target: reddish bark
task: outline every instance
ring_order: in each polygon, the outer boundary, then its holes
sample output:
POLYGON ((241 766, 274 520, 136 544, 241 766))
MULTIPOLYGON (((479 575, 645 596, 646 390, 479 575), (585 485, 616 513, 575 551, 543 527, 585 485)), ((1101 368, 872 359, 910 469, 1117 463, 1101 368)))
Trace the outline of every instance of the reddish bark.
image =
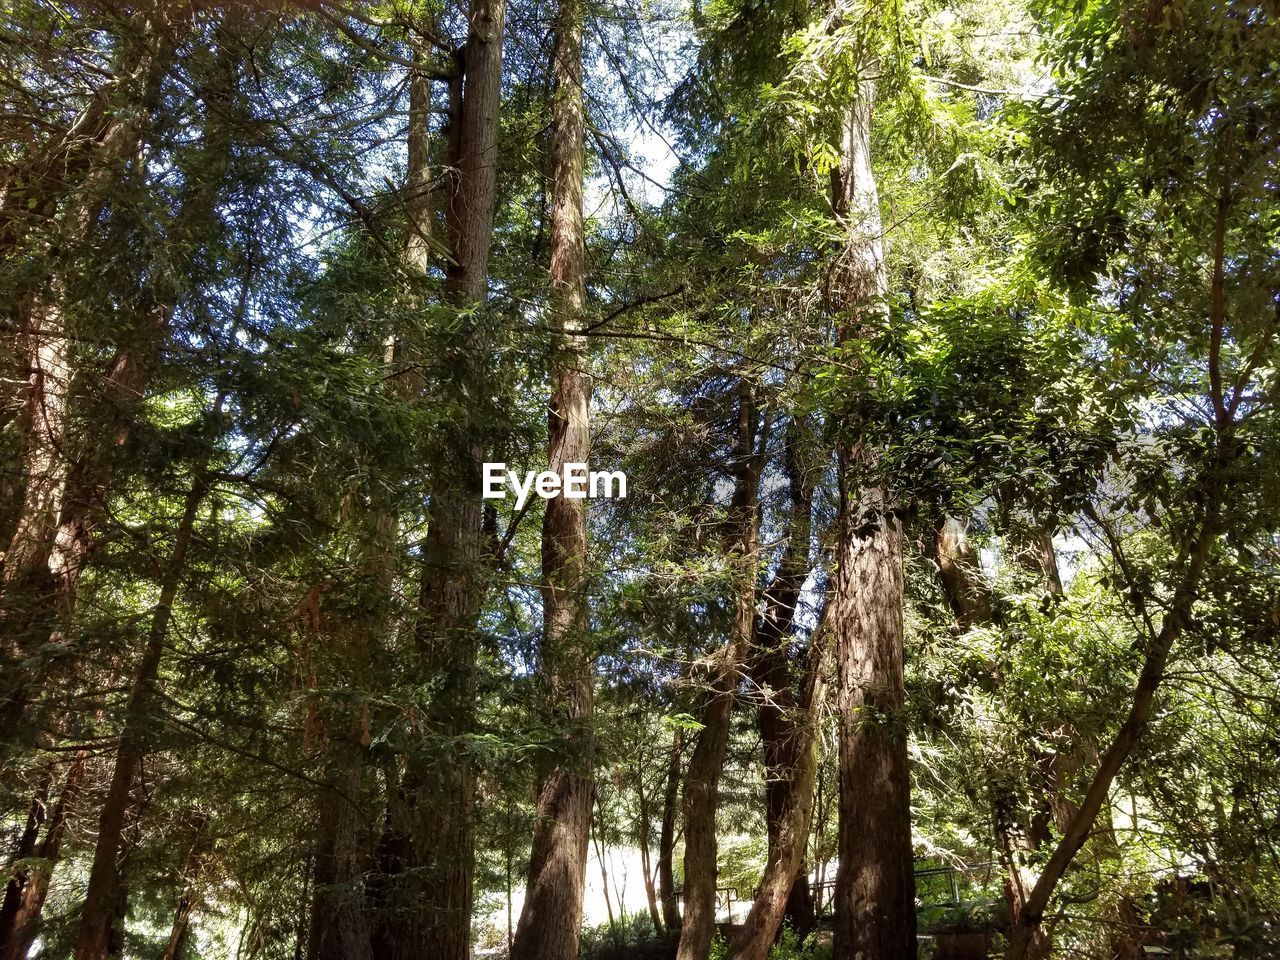
MULTIPOLYGON (((904 691, 902 528, 899 505, 877 477, 878 459, 874 450, 846 442, 838 450, 842 492, 835 582, 829 611, 837 666, 837 706, 839 722, 839 863, 836 882, 833 950, 834 960, 914 960, 916 941, 907 732, 902 726, 904 691)), ((829 306, 838 315, 841 340, 866 337, 883 317, 887 285, 878 194, 871 166, 870 139, 875 84, 866 79, 845 121, 841 166, 833 174, 834 210, 847 235, 829 278, 829 306)), ((877 66, 866 62, 861 69, 874 76, 877 66)))
MULTIPOLYGON (((557 740, 555 764, 542 780, 538 793, 526 896, 511 952, 512 960, 577 960, 594 791, 591 723, 593 714, 594 658, 589 629, 587 500, 561 496, 546 501, 542 534, 542 585, 544 628, 540 646, 541 675, 557 740)), ((552 108, 551 287, 551 324, 555 338, 551 365, 552 391, 548 420, 548 469, 558 473, 569 463, 586 464, 590 450, 589 405, 592 387, 582 330, 585 293, 585 242, 582 206, 585 116, 582 89, 583 10, 579 0, 559 0, 552 57, 555 88, 552 108)))

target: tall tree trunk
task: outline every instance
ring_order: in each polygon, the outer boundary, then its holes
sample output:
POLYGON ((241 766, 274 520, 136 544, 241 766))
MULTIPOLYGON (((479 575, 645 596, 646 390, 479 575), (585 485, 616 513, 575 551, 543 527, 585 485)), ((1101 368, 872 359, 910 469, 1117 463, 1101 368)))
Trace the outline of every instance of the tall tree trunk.
MULTIPOLYGON (((146 105, 161 77, 174 43, 169 31, 158 24, 146 29, 160 36, 138 60, 123 71, 124 76, 82 113, 85 135, 97 127, 95 148, 84 157, 84 181, 65 200, 52 249, 42 254, 49 259, 48 272, 18 299, 18 341, 23 387, 20 432, 25 444, 22 454, 22 499, 4 558, 0 606, 0 740, 17 743, 30 739, 32 729, 21 721, 41 682, 40 646, 51 637, 75 577, 55 555, 59 540, 60 518, 70 465, 65 454, 72 373, 70 347, 65 330, 66 284, 73 271, 77 252, 93 232, 119 175, 136 155, 143 135, 146 105), (107 98, 121 100, 115 115, 105 120, 107 98)), ((50 202, 49 217, 58 206, 50 202)), ((84 145, 74 147, 77 158, 84 145)))
POLYGON ((94 401, 93 434, 70 466, 48 564, 59 580, 59 615, 64 622, 70 618, 80 578, 89 562, 97 522, 105 506, 117 464, 114 456, 127 442, 138 415, 138 408, 161 354, 174 312, 179 308, 185 286, 217 220, 216 203, 230 166, 233 147, 231 127, 221 113, 236 99, 241 53, 234 33, 239 14, 233 10, 224 15, 228 19, 215 30, 216 50, 212 74, 200 87, 203 101, 220 105, 206 110, 202 119, 201 167, 197 173, 188 170, 176 211, 165 232, 166 247, 173 252, 170 269, 153 278, 136 307, 136 317, 128 337, 109 362, 94 401))
MULTIPOLYGON (((412 803, 395 758, 384 764, 385 807, 375 869, 370 879, 366 907, 371 915, 368 930, 369 948, 378 957, 411 956, 421 935, 415 916, 414 892, 403 876, 412 847, 412 803)), ((415 46, 413 64, 408 77, 409 106, 406 136, 407 168, 402 193, 406 222, 400 254, 403 271, 414 279, 425 278, 430 265, 433 240, 433 208, 431 200, 430 132, 431 82, 422 48, 415 46)), ((387 631, 395 583, 396 552, 401 549, 396 515, 373 493, 372 525, 374 546, 367 560, 373 571, 382 607, 369 627, 369 642, 364 649, 372 649, 387 631)), ((399 400, 416 401, 421 393, 421 378, 412 371, 418 345, 397 329, 387 337, 382 354, 392 392, 399 400)), ((358 859, 352 838, 349 853, 339 853, 326 837, 323 821, 337 821, 345 812, 330 807, 341 800, 344 790, 330 790, 321 799, 321 828, 317 837, 317 851, 334 862, 354 865, 358 859)), ((359 778, 353 778, 353 760, 347 762, 351 789, 344 791, 348 807, 359 794, 359 778)), ((329 895, 316 888, 316 912, 323 908, 321 899, 329 895)), ((364 934, 344 934, 348 941, 364 943, 364 934)), ((356 870, 352 867, 343 883, 354 886, 356 870)), ((346 918, 349 928, 364 919, 351 913, 346 918)), ((312 936, 313 944, 323 937, 312 936)))
POLYGON ((740 668, 750 645, 755 623, 756 578, 758 571, 758 487, 761 457, 756 447, 758 417, 753 387, 745 378, 738 387, 738 416, 734 495, 729 517, 727 552, 734 575, 735 611, 729 639, 716 656, 696 742, 686 775, 683 801, 685 850, 684 863, 684 906, 677 960, 706 960, 715 933, 716 911, 717 847, 715 827, 720 778, 728 745, 731 721, 740 668))
MULTIPOLYGON (((135 777, 143 758, 148 754, 156 710, 157 681, 174 604, 185 571, 187 554, 192 543, 196 519, 210 486, 209 453, 202 454, 193 470, 194 481, 186 497, 182 516, 174 534, 173 545, 161 579, 158 601, 153 609, 146 641, 134 677, 109 787, 99 820, 98 832, 75 951, 75 960, 103 960, 109 955, 113 915, 118 907, 119 887, 118 857, 135 777)), ((212 416, 215 423, 221 418, 225 395, 220 392, 213 405, 212 416)))
POLYGON ((402 256, 406 269, 417 275, 425 274, 429 265, 432 239, 432 224, 430 142, 431 79, 425 71, 424 59, 420 50, 415 50, 414 63, 423 66, 424 70, 412 71, 409 77, 409 113, 407 131, 407 168, 404 188, 406 225, 402 256))
POLYGON ((681 918, 674 880, 674 854, 681 785, 681 757, 683 742, 682 731, 677 728, 674 732, 669 758, 664 792, 663 811, 659 837, 659 851, 657 867, 659 895, 662 911, 663 924, 668 934, 680 930, 681 918))
MULTIPOLYGON (((470 953, 474 860, 474 776, 464 742, 473 725, 474 677, 477 655, 476 623, 486 584, 479 488, 484 452, 479 439, 490 410, 463 408, 470 411, 456 419, 446 440, 449 451, 433 481, 421 583, 419 640, 425 669, 439 683, 425 721, 428 731, 448 747, 428 762, 417 756, 406 771, 406 796, 402 826, 405 871, 417 893, 410 911, 391 936, 398 956, 466 960, 470 953)), ((461 389, 471 398, 485 397, 485 305, 495 204, 505 0, 472 0, 468 37, 462 56, 464 83, 453 88, 456 102, 449 138, 454 182, 446 223, 452 258, 446 272, 446 296, 464 312, 455 370, 461 389)))
MULTIPOLYGON (((830 612, 837 668, 839 733, 839 859, 835 898, 836 917, 833 946, 835 960, 913 960, 917 951, 910 813, 907 732, 902 725, 904 690, 902 527, 899 506, 877 473, 879 457, 862 443, 845 443, 838 450, 842 494, 834 590, 830 612)), ((834 209, 847 234, 830 279, 830 304, 838 316, 842 340, 867 336, 883 313, 887 287, 878 194, 871 166, 870 137, 875 90, 872 80, 862 80, 858 98, 845 121, 842 165, 833 175, 834 209)), ((863 70, 874 75, 877 66, 864 62, 863 70)))
MULTIPOLYGON (((68 436, 70 362, 67 343, 61 338, 63 282, 55 271, 50 294, 34 301, 33 308, 41 311, 32 334, 44 343, 35 346, 30 396, 39 400, 37 441, 28 451, 28 473, 42 477, 33 487, 29 482, 14 541, 20 568, 41 581, 36 588, 18 593, 27 606, 23 630, 28 644, 37 644, 65 629, 71 619, 81 576, 89 561, 97 523, 107 501, 116 464, 115 455, 128 439, 141 400, 159 354, 188 269, 201 248, 198 238, 214 219, 214 202, 230 162, 231 144, 228 126, 207 110, 204 125, 204 144, 211 166, 187 181, 166 240, 175 254, 173 269, 154 280, 147 292, 148 302, 137 305, 138 322, 108 364, 92 404, 92 427, 78 443, 68 436)), ((76 239, 91 230, 109 196, 113 179, 137 152, 148 124, 142 104, 150 102, 178 39, 175 27, 159 16, 148 28, 147 50, 125 86, 135 102, 123 118, 107 126, 83 199, 73 203, 69 216, 76 239)), ((225 25, 220 27, 216 73, 203 95, 206 102, 226 103, 233 98, 239 62, 225 25)), ((27 673, 27 685, 4 709, 0 719, 34 732, 43 729, 43 722, 22 717, 33 692, 49 679, 45 663, 38 661, 27 673)))
MULTIPOLYGON (((554 768, 542 779, 537 798, 528 885, 511 955, 514 960, 577 960, 594 787, 592 745, 594 658, 589 634, 587 500, 563 495, 546 501, 542 534, 542 559, 544 627, 540 649, 541 674, 556 735, 554 768)), ((566 464, 586 464, 590 450, 589 411, 591 386, 584 340, 580 335, 585 294, 585 246, 582 205, 584 136, 582 77, 583 12, 580 0, 560 0, 552 56, 555 81, 552 114, 551 281, 552 395, 549 407, 548 469, 559 474, 566 464)))

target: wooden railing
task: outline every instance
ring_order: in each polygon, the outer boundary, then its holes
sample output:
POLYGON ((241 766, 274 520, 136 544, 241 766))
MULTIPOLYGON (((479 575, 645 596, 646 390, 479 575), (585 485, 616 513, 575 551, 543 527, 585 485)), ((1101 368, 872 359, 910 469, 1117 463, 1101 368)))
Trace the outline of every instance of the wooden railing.
MULTIPOLYGON (((917 885, 917 896, 921 906, 956 906, 967 902, 962 887, 973 883, 965 878, 980 877, 980 885, 987 885, 1001 865, 997 860, 970 863, 919 867, 915 870, 917 885), (921 880, 928 886, 937 878, 945 878, 950 900, 921 900, 921 880)), ((736 904, 743 919, 745 919, 746 904, 750 904, 755 894, 748 898, 742 898, 736 886, 721 886, 716 889, 716 914, 726 913, 729 925, 736 923, 734 908, 736 904)), ((817 916, 823 916, 829 913, 834 899, 835 879, 810 884, 817 916)), ((683 903, 683 890, 676 890, 677 902, 683 903)))

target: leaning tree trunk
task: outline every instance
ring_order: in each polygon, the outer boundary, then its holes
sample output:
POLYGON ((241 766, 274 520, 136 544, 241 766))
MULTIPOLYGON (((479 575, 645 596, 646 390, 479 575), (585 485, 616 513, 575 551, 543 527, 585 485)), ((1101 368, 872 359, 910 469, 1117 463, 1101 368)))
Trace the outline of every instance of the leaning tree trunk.
POLYGON ((161 960, 179 960, 183 955, 190 931, 190 923, 194 909, 194 901, 184 894, 176 906, 171 931, 164 950, 161 956, 161 960))
POLYGON ((756 622, 751 672, 761 700, 756 713, 764 757, 768 849, 765 871, 742 931, 732 943, 730 955, 739 960, 762 960, 767 956, 785 917, 790 916, 797 932, 804 936, 814 924, 814 907, 803 863, 811 819, 816 778, 816 710, 823 697, 823 659, 817 631, 811 641, 800 697, 794 696, 788 648, 803 586, 809 574, 813 476, 801 451, 805 443, 802 424, 794 419, 788 426, 785 457, 791 501, 786 544, 775 577, 764 592, 764 610, 756 622))
POLYGON ((645 789, 643 763, 636 767, 636 778, 638 806, 636 841, 640 849, 644 888, 649 915, 655 931, 660 938, 666 934, 658 904, 658 896, 651 854, 651 812, 649 798, 645 789))
POLYGON ((53 246, 41 254, 49 259, 48 272, 18 297, 18 352, 22 359, 22 498, 7 547, 0 593, 0 738, 14 744, 30 738, 31 727, 21 719, 38 691, 43 670, 18 665, 20 661, 39 661, 31 656, 52 634, 79 572, 58 558, 61 516, 70 467, 66 454, 73 361, 65 327, 67 282, 75 267, 76 252, 93 232, 120 173, 136 155, 144 130, 144 109, 162 75, 174 42, 168 30, 159 28, 160 43, 122 70, 122 78, 95 98, 103 103, 86 109, 80 120, 87 125, 82 134, 90 137, 90 128, 98 127, 94 149, 82 158, 83 144, 72 151, 85 168, 84 179, 71 194, 61 197, 63 209, 53 246), (100 115, 107 100, 119 97, 118 114, 108 120, 100 115))
MULTIPOLYGON (((1158 630, 1143 637, 1144 657, 1126 718, 1099 759, 1087 790, 1028 895, 1022 916, 1010 932, 1006 960, 1031 960, 1048 955, 1043 932, 1043 916, 1068 869, 1089 837, 1095 821, 1107 802, 1114 780, 1146 731, 1173 647, 1190 624, 1208 563, 1226 523, 1222 514, 1229 497, 1235 460, 1246 448, 1239 442, 1237 412, 1241 396, 1245 396, 1254 367, 1247 364, 1238 376, 1229 406, 1222 393, 1223 374, 1218 350, 1209 351, 1207 377, 1213 410, 1211 446, 1193 500, 1201 510, 1197 529, 1183 532, 1183 545, 1173 567, 1180 573, 1158 630)), ((1214 244, 1213 288, 1210 313, 1211 343, 1220 343, 1226 334, 1227 316, 1224 288, 1228 202, 1224 195, 1219 201, 1214 244)), ((1254 348, 1254 357, 1262 357, 1275 336, 1276 326, 1268 326, 1254 348)))
POLYGON ((0 960, 25 960, 35 940, 39 921, 48 893, 52 871, 61 858, 61 848, 67 829, 69 813, 80 791, 85 775, 89 752, 82 750, 77 752, 66 775, 61 792, 48 816, 43 839, 27 855, 36 857, 38 862, 12 877, 7 888, 3 906, 0 910, 0 960))
POLYGON ((191 846, 179 872, 180 892, 175 908, 169 936, 160 960, 180 960, 184 955, 189 938, 192 918, 201 899, 202 872, 212 840, 208 830, 208 815, 197 807, 192 820, 193 832, 191 846))
POLYGON ((787 793, 776 816, 772 849, 748 916, 728 954, 734 960, 766 960, 780 929, 795 887, 803 860, 810 827, 817 763, 816 710, 796 724, 794 749, 797 754, 787 773, 787 793))
POLYGON ((1061 880, 1087 840, 1097 818, 1106 803, 1115 778, 1146 730, 1171 650, 1190 622, 1204 572, 1222 527, 1221 511, 1231 446, 1235 443, 1230 424, 1219 424, 1217 455, 1208 469, 1203 501, 1204 515, 1196 536, 1185 548, 1178 564, 1183 569, 1158 632, 1147 641, 1145 658, 1132 697, 1128 715, 1103 754, 1079 806, 1028 895, 1021 916, 1010 931, 1006 960, 1038 960, 1049 952, 1043 929, 1043 916, 1061 880))
MULTIPOLYGON (((835 960, 915 960, 916 937, 907 732, 904 728, 903 537, 900 507, 881 478, 877 453, 862 443, 842 443, 838 452, 842 489, 835 580, 830 612, 837 669, 837 706, 839 722, 839 835, 833 947, 835 960)), ((883 315, 887 286, 877 188, 871 167, 870 138, 875 85, 865 79, 844 125, 842 166, 833 172, 834 208, 846 232, 846 243, 831 271, 829 297, 844 341, 868 335, 883 315)), ((862 67, 874 75, 874 63, 862 67)))
MULTIPOLYGON (((537 795, 528 885, 511 952, 512 960, 577 960, 593 797, 592 732, 594 661, 588 623, 588 541, 586 499, 562 495, 546 501, 542 535, 544 629, 540 649, 542 678, 556 735, 554 768, 543 777, 537 795)), ((580 0, 560 0, 553 49, 551 248, 552 397, 549 407, 549 469, 559 474, 566 464, 586 464, 590 449, 589 414, 591 384, 582 329, 585 292, 583 203, 584 110, 582 84, 583 9, 580 0)))
POLYGON ((706 960, 715 933, 716 913, 717 846, 715 828, 719 784, 728 744, 732 714, 741 664, 749 647, 754 627, 759 533, 757 502, 761 455, 756 449, 757 413, 753 387, 745 380, 739 384, 738 421, 734 495, 729 517, 728 554, 734 572, 735 612, 729 640, 718 653, 701 718, 702 725, 687 769, 683 800, 685 853, 684 860, 684 911, 676 960, 706 960))
MULTIPOLYGON (((113 916, 120 900, 118 858, 134 780, 143 759, 148 752, 157 710, 157 681, 175 601, 186 567, 186 558, 193 540, 196 518, 210 488, 209 453, 201 456, 192 473, 195 479, 185 499, 183 513, 174 534, 173 545, 161 579, 159 596, 152 614, 146 641, 135 673, 108 790, 99 819, 98 831, 75 950, 75 960, 103 960, 109 955, 113 916)), ((225 394, 219 393, 211 411, 215 422, 221 418, 225 394)))

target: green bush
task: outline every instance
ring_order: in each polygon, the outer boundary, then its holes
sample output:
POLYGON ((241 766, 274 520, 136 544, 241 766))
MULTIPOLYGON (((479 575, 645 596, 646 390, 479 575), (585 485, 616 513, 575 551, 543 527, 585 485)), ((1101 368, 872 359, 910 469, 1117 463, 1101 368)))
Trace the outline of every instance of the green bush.
POLYGON ((637 914, 612 924, 607 923, 584 929, 580 941, 579 960, 670 960, 675 954, 676 938, 661 935, 656 931, 648 914, 637 914))

